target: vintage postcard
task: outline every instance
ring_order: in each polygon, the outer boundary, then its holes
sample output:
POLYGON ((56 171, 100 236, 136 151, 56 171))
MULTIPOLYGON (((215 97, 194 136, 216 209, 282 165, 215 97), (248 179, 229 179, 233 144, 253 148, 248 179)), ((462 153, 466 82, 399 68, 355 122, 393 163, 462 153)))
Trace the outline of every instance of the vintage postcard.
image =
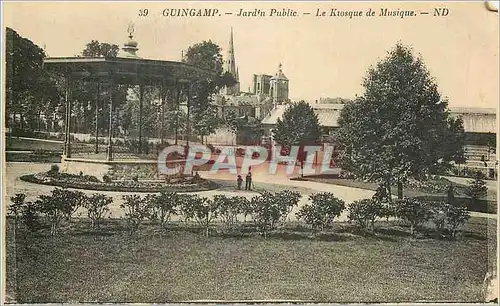
POLYGON ((497 268, 498 157, 497 148, 499 85, 499 46, 498 7, 496 1, 447 2, 259 2, 251 1, 229 2, 10 2, 3 3, 2 53, 3 153, 2 181, 3 219, 2 296, 5 303, 410 303, 423 302, 484 303, 498 301, 497 268))

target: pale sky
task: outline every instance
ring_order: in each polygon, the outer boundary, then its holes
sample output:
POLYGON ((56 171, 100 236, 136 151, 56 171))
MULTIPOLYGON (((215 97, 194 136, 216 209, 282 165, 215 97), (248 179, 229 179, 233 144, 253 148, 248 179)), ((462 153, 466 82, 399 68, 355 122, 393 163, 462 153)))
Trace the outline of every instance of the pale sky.
POLYGON ((436 78, 442 95, 448 96, 452 107, 481 107, 498 108, 498 14, 487 10, 482 1, 467 3, 438 3, 418 2, 412 3, 372 2, 205 2, 135 3, 131 2, 113 3, 47 3, 4 3, 4 25, 12 28, 41 47, 45 45, 49 56, 72 56, 80 53, 88 41, 95 40, 122 45, 127 39, 127 27, 130 21, 135 23, 134 37, 139 43, 138 55, 144 58, 171 60, 180 60, 182 50, 195 43, 210 39, 222 47, 224 56, 228 45, 230 30, 233 26, 236 62, 240 72, 241 90, 247 90, 251 83, 252 74, 275 74, 281 61, 285 75, 290 79, 290 98, 313 101, 323 97, 340 97, 351 98, 362 93, 361 82, 368 68, 379 60, 399 41, 414 48, 415 52, 421 54, 432 75, 436 78), (379 15, 380 8, 414 10, 419 14, 415 17, 329 17, 315 17, 317 9, 328 11, 333 8, 366 11, 371 8, 379 15), (215 17, 164 17, 161 12, 166 8, 217 8, 222 15, 215 17), (237 17, 240 8, 247 10, 260 9, 268 13, 271 8, 297 10, 299 17, 237 17), (434 17, 433 12, 438 6, 450 9, 448 17, 434 17), (139 9, 148 8, 148 17, 138 17, 139 9), (431 13, 421 16, 420 11, 431 13))

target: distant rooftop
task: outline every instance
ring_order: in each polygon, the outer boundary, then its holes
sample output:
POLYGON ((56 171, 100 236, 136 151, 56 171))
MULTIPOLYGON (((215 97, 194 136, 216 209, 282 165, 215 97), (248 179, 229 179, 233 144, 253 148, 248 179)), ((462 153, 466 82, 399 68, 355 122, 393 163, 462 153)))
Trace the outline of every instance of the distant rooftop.
POLYGON ((460 114, 496 114, 496 111, 498 111, 494 108, 479 108, 459 107, 450 107, 450 111, 451 113, 460 114))
MULTIPOLYGON (((338 127, 338 120, 340 113, 341 108, 342 110, 343 105, 324 104, 312 104, 315 114, 317 115, 320 126, 327 127, 338 127)), ((285 105, 277 105, 271 112, 271 113, 262 120, 262 124, 273 125, 277 123, 278 118, 281 119, 285 111, 291 104, 287 104, 285 105)))

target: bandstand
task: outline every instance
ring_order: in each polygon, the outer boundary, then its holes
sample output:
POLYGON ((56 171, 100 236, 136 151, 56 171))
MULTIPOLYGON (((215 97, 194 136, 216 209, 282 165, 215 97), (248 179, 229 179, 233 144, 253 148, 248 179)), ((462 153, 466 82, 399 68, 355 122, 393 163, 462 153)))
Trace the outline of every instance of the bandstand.
MULTIPOLYGON (((142 129, 142 121, 146 119, 143 113, 144 93, 146 86, 155 88, 160 107, 161 125, 172 118, 164 118, 165 105, 170 103, 178 108, 181 103, 187 105, 187 116, 188 120, 193 88, 198 83, 212 80, 215 76, 214 72, 201 69, 180 61, 170 61, 146 59, 137 56, 138 43, 132 39, 133 28, 129 33, 129 39, 122 48, 117 57, 49 57, 44 60, 44 68, 64 78, 65 82, 65 96, 64 149, 61 161, 61 172, 72 173, 83 173, 96 176, 101 178, 117 169, 124 173, 130 173, 140 168, 147 168, 151 173, 143 178, 153 178, 157 163, 157 153, 146 149, 149 144, 142 129), (73 141, 72 129, 73 103, 72 90, 76 82, 84 82, 92 84, 96 89, 95 100, 90 102, 95 104, 95 117, 94 122, 87 122, 88 125, 95 125, 95 135, 90 135, 95 143, 82 145, 73 141), (133 87, 138 88, 138 116, 139 120, 137 140, 138 144, 136 149, 128 149, 121 145, 122 141, 113 133, 117 127, 116 118, 116 103, 117 95, 113 94, 118 86, 133 87), (99 134, 98 124, 102 116, 107 116, 107 135, 99 134), (100 114, 98 105, 103 105, 107 108, 105 114, 100 114), (102 101, 102 89, 107 89, 107 97, 102 101)), ((158 138, 160 143, 164 142, 162 125, 159 129, 161 134, 158 138)), ((187 127, 187 142, 189 142, 189 121, 187 127)))

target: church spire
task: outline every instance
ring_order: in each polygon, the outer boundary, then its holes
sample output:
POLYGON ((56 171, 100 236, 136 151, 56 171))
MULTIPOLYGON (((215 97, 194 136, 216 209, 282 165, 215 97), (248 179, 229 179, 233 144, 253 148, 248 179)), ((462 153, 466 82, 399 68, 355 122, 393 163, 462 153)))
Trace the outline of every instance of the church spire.
POLYGON ((230 73, 236 78, 237 70, 236 72, 236 67, 234 49, 234 47, 233 28, 231 26, 231 31, 230 36, 228 53, 227 56, 226 71, 230 73))
POLYGON ((232 95, 236 95, 240 94, 239 73, 239 72, 236 65, 234 47, 234 43, 233 28, 231 27, 230 37, 229 44, 229 48, 228 48, 225 60, 225 72, 227 72, 231 74, 234 78, 236 80, 236 84, 230 87, 226 87, 225 89, 225 93, 228 94, 232 95))

